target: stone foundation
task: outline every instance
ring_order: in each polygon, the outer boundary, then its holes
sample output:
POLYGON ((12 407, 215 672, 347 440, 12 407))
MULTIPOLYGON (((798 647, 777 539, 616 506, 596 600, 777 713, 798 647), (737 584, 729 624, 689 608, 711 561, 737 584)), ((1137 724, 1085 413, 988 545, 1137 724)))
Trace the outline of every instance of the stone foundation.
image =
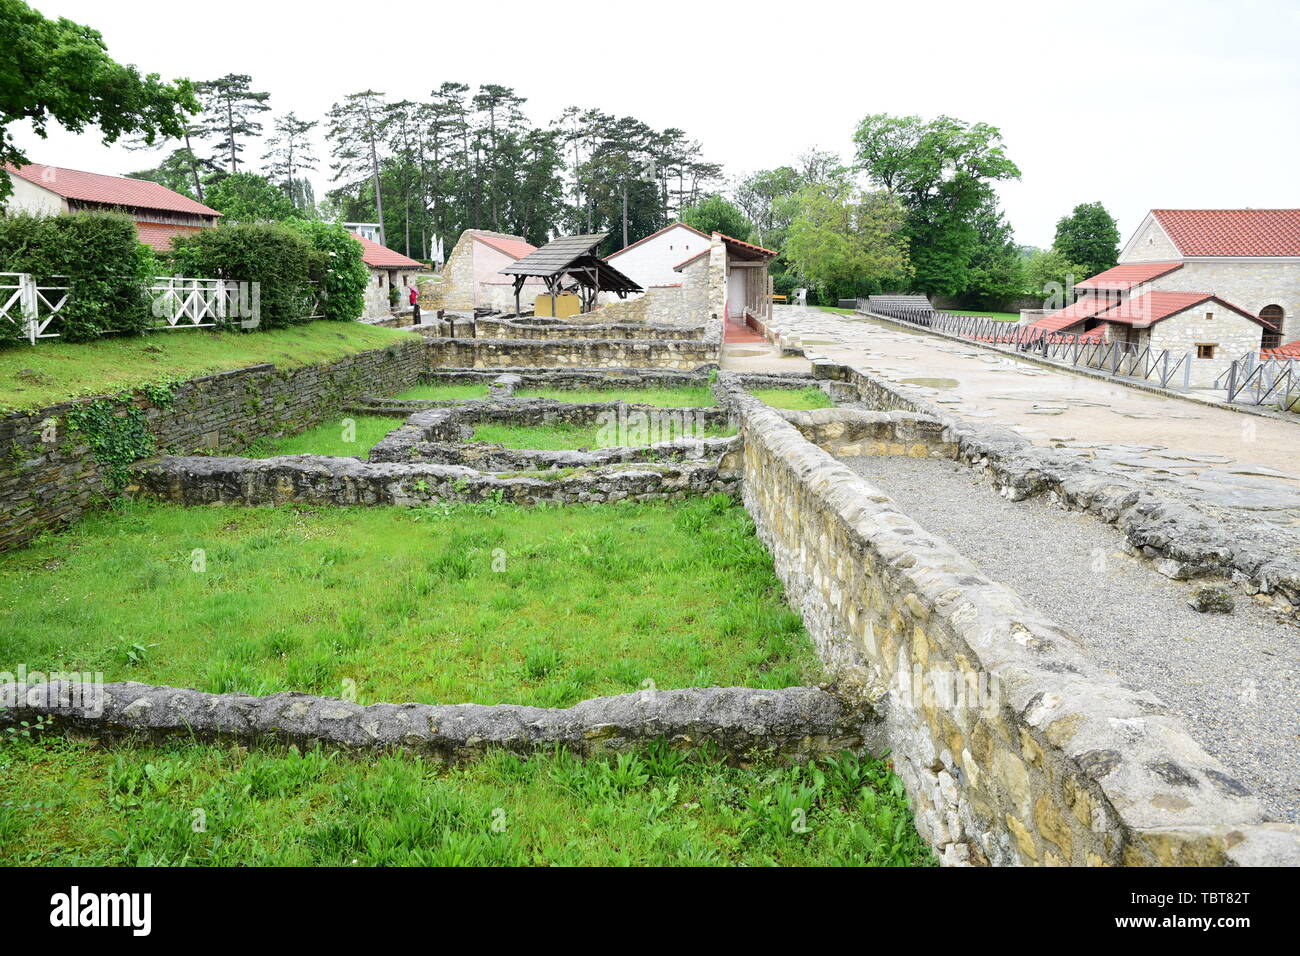
POLYGON ((811 687, 759 690, 740 688, 653 690, 587 700, 565 710, 509 705, 360 704, 297 693, 281 693, 260 697, 238 694, 210 694, 193 690, 128 682, 103 684, 99 698, 82 687, 60 682, 30 686, 20 696, 14 684, 0 685, 0 728, 53 716, 56 730, 64 727, 103 738, 142 737, 153 740, 172 738, 321 745, 357 752, 402 751, 449 760, 472 758, 494 748, 523 753, 562 747, 583 755, 626 751, 662 738, 683 751, 706 746, 736 761, 762 750, 797 759, 860 748, 877 724, 872 712, 855 710, 830 693, 811 687))
POLYGON ((894 764, 914 803, 918 829, 948 864, 1215 865, 1273 862, 1300 863, 1300 830, 1264 822, 1260 807, 1219 763, 1201 749, 1153 696, 1133 692, 1083 659, 1069 633, 1035 613, 1011 589, 985 579, 976 568, 893 507, 887 496, 805 439, 794 426, 744 392, 725 372, 721 381, 741 419, 745 503, 774 559, 776 570, 838 686, 872 701, 882 710, 894 764))

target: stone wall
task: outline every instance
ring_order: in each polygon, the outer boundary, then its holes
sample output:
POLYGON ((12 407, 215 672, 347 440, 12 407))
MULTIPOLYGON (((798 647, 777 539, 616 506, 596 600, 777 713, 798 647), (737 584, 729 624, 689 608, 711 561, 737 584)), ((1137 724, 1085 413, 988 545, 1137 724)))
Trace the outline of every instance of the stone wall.
POLYGON ((897 510, 886 495, 802 437, 789 422, 737 388, 731 399, 742 420, 744 499, 793 603, 842 692, 861 694, 882 709, 894 766, 913 800, 918 829, 948 864, 1201 865, 1300 861, 1296 827, 1263 823, 1262 809, 1151 695, 1135 693, 1082 658, 1071 635, 1033 611, 1013 590, 984 578, 976 568, 897 510))
MULTIPOLYGON (((596 324, 592 323, 574 324, 566 321, 543 318, 527 319, 507 319, 488 317, 475 320, 476 337, 502 339, 529 339, 552 340, 601 338, 643 340, 679 340, 702 339, 706 337, 707 327, 704 323, 697 325, 633 322, 596 324)), ((643 301, 651 296, 644 296, 635 301, 643 301)), ((600 311, 591 316, 604 314, 600 311)))
POLYGON ((806 439, 835 457, 864 456, 898 456, 951 459, 957 456, 958 445, 953 430, 938 420, 912 413, 868 411, 856 409, 832 408, 803 411, 777 410, 778 414, 796 427, 806 439))
POLYGON ((449 501, 501 501, 523 505, 683 499, 703 495, 737 493, 739 474, 722 474, 716 462, 687 461, 600 468, 557 476, 492 474, 461 466, 404 463, 364 462, 351 458, 303 455, 260 459, 213 457, 167 457, 136 463, 126 493, 134 498, 188 505, 258 506, 292 504, 331 506, 414 506, 449 501))
MULTIPOLYGON (((424 345, 413 336, 410 342, 360 353, 329 364, 282 371, 269 364, 191 379, 178 388, 165 408, 138 392, 131 403, 143 410, 158 450, 190 454, 201 451, 231 452, 241 450, 258 437, 285 435, 316 424, 369 391, 396 392, 415 384, 424 368, 424 345)), ((68 412, 94 398, 4 416, 0 421, 0 447, 7 452, 0 469, 0 550, 20 546, 41 532, 68 524, 109 491, 103 471, 88 447, 67 425, 68 412)))
POLYGON ((600 306, 589 315, 604 322, 702 322, 703 316, 688 314, 684 308, 682 287, 678 285, 649 287, 645 293, 620 300, 616 299, 600 306))
POLYGON ((348 751, 381 753, 399 749, 444 760, 469 760, 495 748, 522 753, 561 747, 585 756, 624 751, 662 739, 683 750, 707 747, 732 760, 751 759, 755 751, 769 751, 794 760, 856 748, 871 736, 878 722, 872 713, 853 709, 833 695, 815 687, 792 687, 775 690, 721 687, 653 690, 586 700, 566 709, 511 705, 387 703, 364 705, 338 699, 288 692, 258 697, 239 693, 213 694, 187 689, 130 682, 108 683, 93 689, 63 681, 23 687, 9 682, 0 686, 0 728, 51 718, 57 730, 66 727, 102 739, 142 738, 149 741, 175 738, 325 746, 348 751))
POLYGON ((1189 383, 1191 388, 1212 388, 1217 378, 1237 359, 1248 353, 1256 353, 1260 346, 1263 328, 1257 323, 1213 301, 1206 302, 1152 325, 1145 337, 1153 350, 1172 349, 1173 359, 1188 354, 1191 367, 1189 383), (1216 346, 1213 358, 1201 359, 1196 358, 1196 347, 1199 343, 1216 346))
POLYGON ((720 342, 715 340, 642 341, 627 339, 578 339, 560 342, 537 340, 502 339, 457 339, 432 337, 428 340, 428 371, 447 368, 503 369, 508 368, 550 368, 627 369, 650 368, 688 370, 717 365, 720 359, 720 342))

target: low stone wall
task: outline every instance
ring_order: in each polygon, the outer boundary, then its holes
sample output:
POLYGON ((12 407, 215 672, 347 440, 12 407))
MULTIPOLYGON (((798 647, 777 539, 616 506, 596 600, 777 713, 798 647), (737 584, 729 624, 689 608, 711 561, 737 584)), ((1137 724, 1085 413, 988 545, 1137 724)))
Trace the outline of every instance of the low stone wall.
POLYGON ((213 457, 168 457, 137 463, 126 491, 130 497, 189 505, 253 506, 295 504, 358 506, 414 506, 447 501, 500 501, 525 505, 547 502, 561 504, 631 500, 677 500, 701 495, 738 493, 739 475, 722 473, 716 463, 687 461, 601 468, 548 478, 538 475, 514 476, 488 474, 466 467, 430 464, 366 462, 353 458, 302 455, 260 459, 213 457))
POLYGON ((1076 649, 1073 636, 1036 613, 1012 590, 984 578, 975 567, 897 510, 885 494, 804 438, 795 427, 723 377, 742 420, 744 499, 789 596, 842 691, 851 688, 883 709, 894 764, 913 801, 919 830, 949 864, 1204 865, 1300 861, 1297 827, 1263 823, 1263 811, 1226 769, 1202 750, 1153 696, 1133 691, 1089 663, 1076 649))
POLYGON ((428 370, 432 372, 447 368, 501 369, 513 368, 658 369, 692 370, 718 366, 722 347, 719 339, 711 336, 703 339, 681 339, 650 341, 631 339, 575 339, 552 341, 533 339, 470 339, 429 337, 427 341, 428 370))
POLYGON ((510 472, 601 468, 610 465, 643 462, 709 462, 725 473, 735 474, 739 465, 740 442, 738 437, 723 438, 683 439, 656 443, 645 447, 617 447, 583 451, 557 451, 512 449, 493 444, 477 443, 419 442, 409 449, 406 461, 465 466, 481 471, 510 472))
MULTIPOLYGON (((161 402, 143 392, 132 395, 128 405, 140 410, 160 452, 240 451, 255 439, 292 433, 319 423, 370 391, 399 391, 414 385, 425 366, 424 343, 412 335, 411 342, 363 352, 323 365, 281 371, 270 363, 191 379, 173 390, 169 401, 161 402)), ((86 399, 0 417, 0 447, 7 455, 0 463, 0 551, 20 546, 39 533, 72 522, 101 497, 113 493, 104 470, 85 441, 68 426, 70 411, 101 399, 86 399)))
POLYGON ((829 362, 814 364, 814 375, 846 382, 859 392, 865 405, 876 409, 903 410, 944 422, 957 441, 956 456, 1013 501, 1043 494, 1064 508, 1086 511, 1120 528, 1134 553, 1148 560, 1157 571, 1172 578, 1225 577, 1236 579, 1250 593, 1267 595, 1275 609, 1292 615, 1300 613, 1300 559, 1285 536, 1275 536, 1252 520, 1208 516, 1180 499, 1140 490, 1074 456, 1035 445, 1009 429, 966 422, 865 372, 829 362))
POLYGON ((476 319, 475 324, 476 337, 492 339, 533 339, 555 341, 574 339, 644 340, 651 341, 684 340, 701 340, 706 337, 707 325, 677 325, 644 323, 596 324, 573 324, 563 320, 545 319, 521 319, 509 320, 489 317, 476 319))
POLYGON ((877 412, 844 408, 801 410, 777 410, 780 415, 797 428, 806 439, 836 457, 861 456, 899 456, 950 459, 956 457, 958 445, 952 429, 936 419, 905 412, 877 412))
POLYGON ((241 694, 210 694, 193 690, 128 682, 99 685, 102 690, 60 682, 22 688, 0 684, 0 728, 52 717, 56 726, 108 739, 131 736, 321 745, 359 752, 400 750, 450 760, 473 758, 492 748, 523 753, 562 747, 583 755, 626 751, 662 738, 679 750, 707 746, 734 760, 746 759, 756 751, 771 751, 796 759, 860 747, 877 723, 871 711, 855 710, 830 693, 811 687, 759 690, 743 688, 652 690, 587 700, 565 710, 511 705, 362 704, 298 693, 281 693, 260 697, 241 694))

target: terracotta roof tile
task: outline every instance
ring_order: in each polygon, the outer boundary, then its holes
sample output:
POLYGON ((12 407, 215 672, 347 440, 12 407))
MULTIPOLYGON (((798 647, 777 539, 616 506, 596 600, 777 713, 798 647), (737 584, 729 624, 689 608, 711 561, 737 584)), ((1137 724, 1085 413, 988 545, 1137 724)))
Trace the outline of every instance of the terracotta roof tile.
POLYGON ((1046 333, 1058 332, 1096 316, 1115 305, 1113 299, 1095 296, 1085 296, 1067 307, 1035 321, 1030 327, 1046 333))
POLYGON ((352 234, 353 238, 361 244, 363 249, 363 259, 368 266, 379 268, 412 269, 428 269, 424 264, 366 238, 352 234))
POLYGON ((1142 263, 1121 264, 1075 284, 1075 289, 1118 290, 1126 290, 1182 268, 1183 262, 1150 262, 1142 263))
POLYGON ((1188 210, 1158 209, 1151 212, 1183 256, 1243 256, 1300 257, 1300 209, 1230 209, 1188 210))
POLYGON ((1186 292, 1164 292, 1154 291, 1137 296, 1106 312, 1101 316, 1109 323, 1116 323, 1144 328, 1203 303, 1213 302, 1235 312, 1267 328, 1272 328, 1267 323, 1248 312, 1210 293, 1186 292))
POLYGON ((537 247, 519 237, 476 231, 471 232, 476 239, 505 254, 517 261, 537 250, 537 247))
POLYGON ((4 168, 17 176, 67 199, 113 206, 133 207, 185 213, 198 216, 217 217, 223 215, 213 209, 154 182, 68 169, 38 164, 30 164, 19 168, 9 165, 4 168))

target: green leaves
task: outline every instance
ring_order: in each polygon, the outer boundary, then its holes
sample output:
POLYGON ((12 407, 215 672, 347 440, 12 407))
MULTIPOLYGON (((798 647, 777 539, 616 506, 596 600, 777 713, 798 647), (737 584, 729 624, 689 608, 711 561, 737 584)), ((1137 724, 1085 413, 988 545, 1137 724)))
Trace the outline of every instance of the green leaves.
MULTIPOLYGON (((149 144, 162 137, 182 135, 185 114, 199 109, 189 81, 162 82, 156 73, 142 76, 135 67, 119 64, 109 57, 100 32, 65 19, 49 20, 21 0, 0 0, 0 164, 24 165, 30 161, 11 139, 10 124, 23 119, 29 120, 38 136, 45 137, 50 120, 77 134, 94 124, 100 128, 105 143, 113 143, 125 134, 139 134, 149 144)), ((11 181, 0 176, 0 201, 12 192, 11 181)))

